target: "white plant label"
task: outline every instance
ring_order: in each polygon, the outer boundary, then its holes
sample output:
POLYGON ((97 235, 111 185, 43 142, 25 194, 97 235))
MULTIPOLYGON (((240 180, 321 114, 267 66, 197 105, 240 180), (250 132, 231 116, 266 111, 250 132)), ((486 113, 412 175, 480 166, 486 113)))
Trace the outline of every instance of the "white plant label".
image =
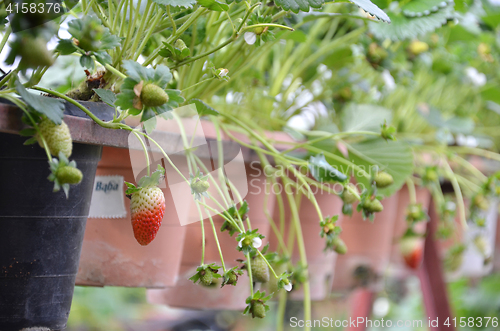
POLYGON ((89 214, 89 218, 122 218, 126 217, 127 213, 124 202, 124 193, 123 189, 124 185, 124 180, 123 176, 114 175, 116 176, 96 176, 95 179, 91 202, 89 214))

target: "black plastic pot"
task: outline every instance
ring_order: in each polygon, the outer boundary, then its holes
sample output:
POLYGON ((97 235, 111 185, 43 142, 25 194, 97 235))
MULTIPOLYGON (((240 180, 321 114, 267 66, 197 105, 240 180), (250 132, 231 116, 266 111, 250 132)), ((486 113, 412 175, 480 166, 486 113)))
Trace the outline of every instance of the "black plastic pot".
POLYGON ((62 191, 53 194, 53 184, 47 180, 49 169, 47 158, 42 148, 37 145, 23 146, 26 138, 11 134, 0 133, 0 320, 0 331, 17 331, 27 328, 58 330, 64 329, 69 315, 87 217, 89 210, 96 169, 101 156, 101 146, 74 143, 71 159, 76 161, 85 179, 78 185, 72 186, 67 200, 62 191))

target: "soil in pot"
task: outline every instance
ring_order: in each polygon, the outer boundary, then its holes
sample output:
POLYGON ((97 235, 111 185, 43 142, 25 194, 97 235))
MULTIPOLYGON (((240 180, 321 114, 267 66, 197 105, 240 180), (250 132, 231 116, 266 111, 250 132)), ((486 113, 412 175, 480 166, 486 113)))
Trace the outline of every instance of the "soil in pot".
POLYGON ((83 181, 78 185, 72 186, 67 200, 62 191, 53 194, 53 183, 46 180, 50 172, 45 152, 37 145, 24 146, 25 137, 15 135, 0 133, 0 172, 4 189, 0 191, 0 296, 0 331, 16 331, 26 328, 35 327, 56 330, 64 329, 69 315, 85 227, 89 209, 96 168, 101 155, 101 146, 74 143, 71 159, 76 161, 78 168, 83 172, 83 181))

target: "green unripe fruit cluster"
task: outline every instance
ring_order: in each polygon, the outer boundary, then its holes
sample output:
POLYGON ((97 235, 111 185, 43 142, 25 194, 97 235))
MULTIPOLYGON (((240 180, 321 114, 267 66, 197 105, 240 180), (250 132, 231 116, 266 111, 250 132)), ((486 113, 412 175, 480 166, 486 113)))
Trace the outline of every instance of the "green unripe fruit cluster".
POLYGON ((83 177, 83 176, 82 172, 78 169, 70 166, 66 166, 59 168, 56 175, 58 180, 60 184, 65 184, 65 183, 74 185, 80 183, 83 177))
POLYGON ((160 87, 152 83, 147 83, 149 84, 144 85, 141 92, 140 97, 142 104, 148 107, 157 107, 162 105, 169 101, 168 94, 160 87))

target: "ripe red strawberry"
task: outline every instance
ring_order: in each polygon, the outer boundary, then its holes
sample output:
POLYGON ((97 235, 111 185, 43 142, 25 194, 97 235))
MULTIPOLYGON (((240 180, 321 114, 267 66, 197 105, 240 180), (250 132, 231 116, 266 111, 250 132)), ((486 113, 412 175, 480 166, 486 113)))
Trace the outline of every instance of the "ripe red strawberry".
POLYGON ((411 236, 409 237, 403 237, 400 242, 400 250, 403 256, 405 262, 407 266, 414 270, 418 269, 421 263, 423 255, 424 244, 424 240, 422 238, 415 236, 411 236))
POLYGON ((131 220, 135 238, 143 246, 147 245, 154 240, 161 225, 165 210, 165 198, 163 192, 157 186, 165 171, 159 164, 158 169, 150 176, 145 176, 139 180, 137 187, 130 183, 126 182, 128 189, 126 192, 127 196, 131 196, 131 220))
POLYGON ((165 210, 165 200, 163 192, 157 187, 145 187, 134 193, 131 200, 131 216, 134 235, 139 244, 144 246, 153 241, 161 225, 165 210))

